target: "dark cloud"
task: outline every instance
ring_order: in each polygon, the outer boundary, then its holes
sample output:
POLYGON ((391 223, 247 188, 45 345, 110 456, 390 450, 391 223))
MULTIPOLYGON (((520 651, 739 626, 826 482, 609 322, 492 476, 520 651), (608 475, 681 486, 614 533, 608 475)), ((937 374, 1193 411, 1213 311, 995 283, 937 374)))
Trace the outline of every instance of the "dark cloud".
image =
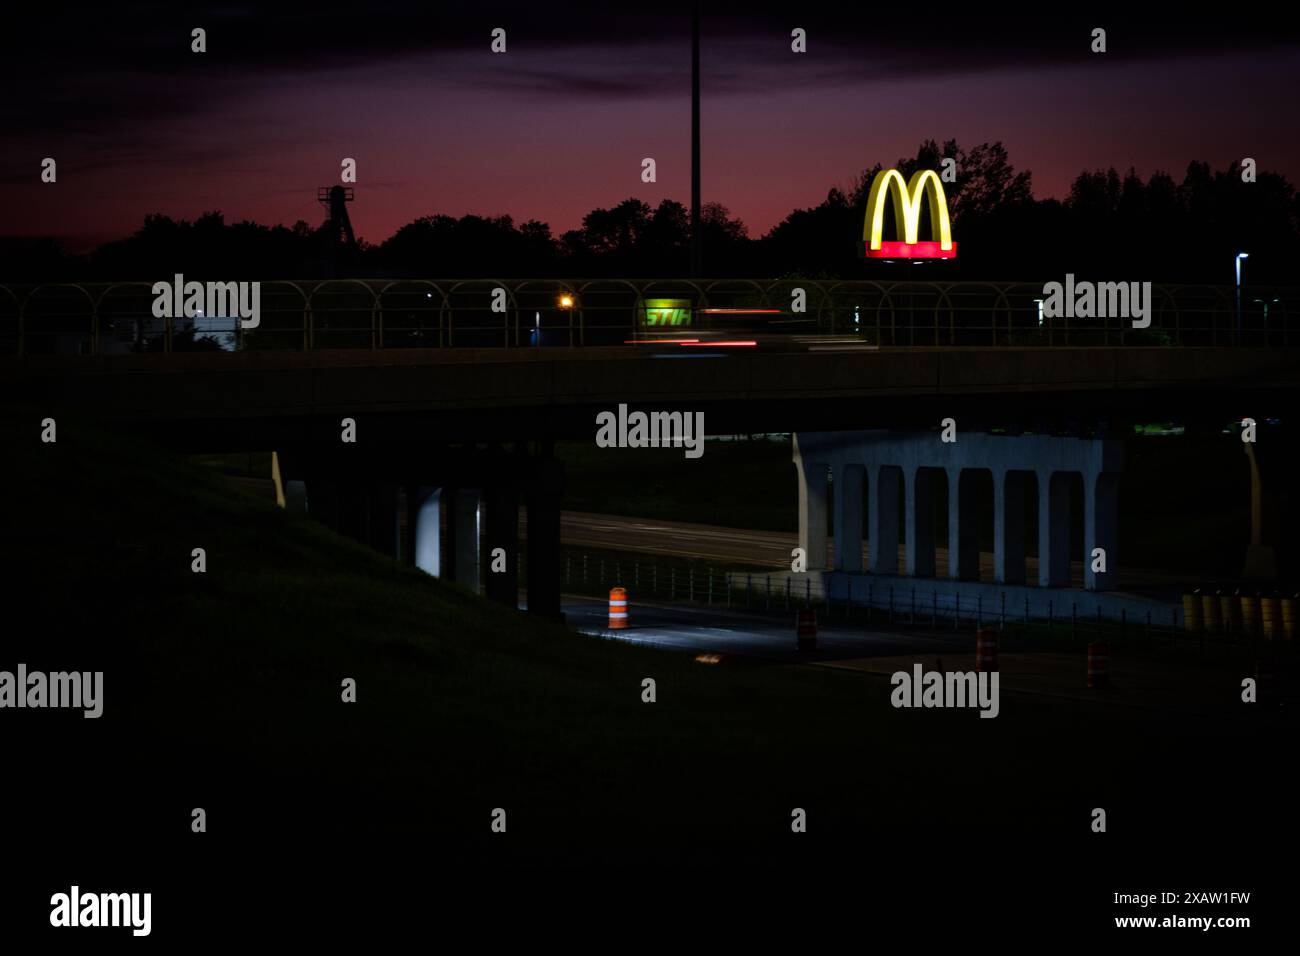
MULTIPOLYGON (((22 4, 6 12, 4 69, 13 96, 4 106, 6 121, 39 119, 45 112, 78 113, 70 97, 83 97, 82 112, 99 105, 141 113, 205 105, 208 80, 286 72, 325 71, 395 60, 415 53, 452 54, 481 50, 486 60, 490 29, 506 27, 512 52, 547 51, 582 75, 574 56, 584 48, 621 50, 649 44, 678 45, 684 65, 689 49, 689 3, 673 0, 645 10, 613 3, 494 3, 490 5, 327 0, 256 6, 216 4, 22 4), (198 25, 208 30, 208 53, 200 58, 190 52, 190 30, 198 25), (150 89, 147 81, 164 79, 177 88, 150 89)), ((851 9, 842 4, 705 2, 701 23, 707 60, 774 57, 787 51, 792 26, 809 32, 809 59, 819 70, 845 76, 897 75, 925 71, 983 70, 1085 59, 1090 29, 1101 25, 1109 31, 1110 57, 1123 58, 1158 57, 1172 53, 1297 43, 1293 25, 1261 16, 1167 16, 1146 18, 1125 6, 1066 17, 1012 13, 1000 4, 981 4, 977 11, 901 3, 867 3, 851 9)), ((639 95, 645 87, 634 78, 608 78, 607 85, 576 79, 577 91, 610 96, 639 95)), ((646 65, 631 58, 623 66, 638 69, 646 65)))
MULTIPOLYGON (((231 102, 355 67, 394 67, 419 57, 433 84, 500 91, 511 95, 611 100, 680 95, 689 71, 690 3, 679 0, 658 1, 648 10, 611 3, 494 2, 490 5, 383 0, 291 2, 266 5, 135 3, 18 4, 9 8, 0 38, 0 119, 10 140, 33 146, 62 135, 83 138, 99 129, 130 129, 187 115, 201 116, 231 102), (497 25, 509 31, 508 64, 488 52, 489 33, 497 25), (198 25, 208 32, 208 53, 190 53, 190 30, 198 25)), ((1293 23, 1264 17, 1183 15, 1146 18, 1127 6, 1064 17, 1010 13, 1001 4, 980 4, 978 10, 901 3, 833 4, 719 0, 702 4, 703 68, 708 95, 841 86, 884 79, 1057 66, 1087 59, 1089 31, 1100 24, 1109 31, 1110 58, 1155 59, 1181 53, 1300 45, 1293 23), (809 55, 789 57, 789 31, 797 25, 808 31, 809 55)))

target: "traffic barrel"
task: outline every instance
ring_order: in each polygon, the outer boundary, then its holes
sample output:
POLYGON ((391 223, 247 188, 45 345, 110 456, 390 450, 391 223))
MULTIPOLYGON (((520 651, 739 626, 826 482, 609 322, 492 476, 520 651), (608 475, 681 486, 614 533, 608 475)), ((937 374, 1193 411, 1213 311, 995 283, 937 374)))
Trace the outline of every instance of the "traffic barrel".
POLYGON ((990 672, 998 670, 998 648, 997 631, 991 627, 982 628, 977 632, 976 647, 976 668, 978 672, 990 672))
POLYGON ((1184 629, 1189 632, 1202 630, 1202 608, 1198 589, 1183 593, 1184 629))
POLYGON ((796 629, 797 649, 802 650, 814 649, 817 645, 818 628, 815 609, 802 609, 797 612, 796 629))
POLYGON ((626 591, 623 587, 615 587, 610 590, 609 599, 609 629, 626 629, 628 625, 628 603, 626 591))
POLYGON ((1300 598, 1300 594, 1281 598, 1280 606, 1283 635, 1289 640, 1294 640, 1296 633, 1297 598, 1300 598))
POLYGON ((1243 630, 1249 635, 1257 635, 1259 631, 1259 598, 1257 593, 1242 593, 1240 599, 1243 630))
POLYGON ((1260 598, 1260 606, 1261 628, 1262 634, 1265 639, 1271 640, 1277 637, 1281 629, 1281 614, 1280 601, 1276 594, 1268 594, 1260 598))
POLYGON ((1201 594, 1203 625, 1206 632, 1217 633, 1221 630, 1221 609, 1218 592, 1212 592, 1207 588, 1201 594))
POLYGON ((1087 647, 1087 687, 1092 688, 1103 687, 1109 684, 1109 648, 1107 642, 1090 642, 1087 647))

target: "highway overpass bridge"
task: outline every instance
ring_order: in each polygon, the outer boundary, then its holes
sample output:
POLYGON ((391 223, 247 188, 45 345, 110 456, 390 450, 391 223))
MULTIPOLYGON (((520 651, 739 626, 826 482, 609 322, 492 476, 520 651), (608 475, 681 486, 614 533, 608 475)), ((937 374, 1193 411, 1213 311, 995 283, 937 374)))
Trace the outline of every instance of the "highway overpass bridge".
POLYGON ((556 439, 594 439, 597 414, 625 405, 645 411, 704 412, 706 433, 926 431, 953 417, 960 431, 1106 437, 1133 423, 1171 421, 1218 430, 1235 419, 1280 417, 1294 407, 1300 376, 1300 348, 1287 320, 1290 292, 1238 317, 1220 290, 1190 298, 1162 292, 1152 328, 1139 334, 1124 323, 1044 320, 1031 308, 1033 286, 939 283, 808 283, 813 318, 789 311, 787 296, 798 280, 757 287, 626 281, 616 295, 602 284, 474 281, 462 283, 320 283, 286 306, 274 282, 256 335, 231 322, 228 333, 152 318, 139 284, 28 288, 0 308, 0 396, 34 415, 94 416, 186 451, 275 449, 283 488, 293 500, 305 492, 313 514, 348 534, 514 603, 519 503, 528 507, 529 609, 556 614, 559 606, 558 554, 563 475, 549 448, 556 439), (686 302, 691 326, 655 326, 647 322, 659 294, 686 302), (507 574, 483 574, 484 558, 498 545, 510 555, 507 574), (395 516, 399 496, 406 502, 412 539, 399 544, 395 516), (486 305, 492 289, 507 287, 510 312, 494 316, 486 305), (463 347, 481 333, 491 333, 493 347, 463 347), (342 442, 343 419, 355 422, 356 442, 342 442), (429 547, 440 534, 451 542, 444 555, 429 547), (342 319, 324 307, 343 294, 342 319), (594 344, 614 331, 620 344, 594 344), (523 320, 535 304, 533 330, 523 320))
POLYGON ((1279 415, 1300 388, 1300 349, 1181 347, 996 348, 946 347, 779 351, 648 346, 520 349, 437 349, 168 353, 96 357, 34 356, 0 358, 5 400, 40 408, 65 408, 134 426, 176 447, 209 450, 283 447, 294 443, 337 443, 341 418, 353 417, 366 444, 516 442, 593 437, 596 413, 626 405, 647 410, 704 411, 709 434, 874 428, 929 428, 952 416, 964 431, 997 426, 1049 432, 1158 420, 1223 425, 1235 418, 1279 415))

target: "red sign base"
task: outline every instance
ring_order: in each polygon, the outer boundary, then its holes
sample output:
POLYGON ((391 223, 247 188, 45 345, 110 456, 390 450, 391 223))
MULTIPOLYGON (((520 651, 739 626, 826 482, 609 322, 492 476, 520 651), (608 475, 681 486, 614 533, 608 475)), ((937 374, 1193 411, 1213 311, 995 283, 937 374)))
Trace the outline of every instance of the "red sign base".
POLYGON ((900 259, 932 258, 943 259, 952 259, 956 257, 957 243, 953 242, 948 250, 941 249, 939 242, 926 242, 908 243, 893 241, 882 241, 880 249, 872 249, 864 243, 865 256, 869 258, 900 259))

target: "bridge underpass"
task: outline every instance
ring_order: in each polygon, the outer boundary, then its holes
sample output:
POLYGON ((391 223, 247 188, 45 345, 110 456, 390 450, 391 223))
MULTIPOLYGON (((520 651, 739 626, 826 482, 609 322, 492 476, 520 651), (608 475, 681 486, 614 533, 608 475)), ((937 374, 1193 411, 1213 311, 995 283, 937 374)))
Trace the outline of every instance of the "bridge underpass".
POLYGON ((527 606, 531 613, 554 617, 560 614, 559 550, 564 466, 544 449, 451 447, 430 442, 373 448, 352 445, 284 447, 273 454, 278 497, 334 530, 437 577, 445 578, 512 608, 517 605, 521 566, 519 517, 521 505, 527 520, 527 606))
MULTIPOLYGON (((547 445, 562 439, 593 440, 596 415, 624 404, 645 410, 704 411, 706 433, 924 431, 953 416, 962 435, 997 427, 1011 434, 1107 436, 1135 423, 1170 419, 1213 430, 1246 414, 1262 419, 1292 408, 1300 371, 1300 351, 1273 347, 889 348, 869 351, 745 350, 688 353, 656 345, 614 348, 452 349, 177 352, 112 356, 23 355, 0 358, 0 390, 10 403, 40 417, 54 413, 96 418, 185 452, 276 450, 285 482, 303 482, 314 513, 342 531, 392 553, 398 488, 403 490, 417 536, 429 497, 437 490, 449 515, 443 535, 454 543, 435 558, 424 548, 426 568, 469 584, 491 549, 469 551, 471 514, 496 542, 517 541, 505 502, 516 500, 528 508, 529 607, 543 614, 559 611, 559 582, 546 577, 558 550, 563 476, 547 445), (357 444, 343 446, 339 434, 345 417, 356 423, 357 444)), ((493 598, 513 602, 517 560, 508 560, 506 576, 476 573, 493 598)), ((401 553, 422 553, 414 540, 401 553)))

